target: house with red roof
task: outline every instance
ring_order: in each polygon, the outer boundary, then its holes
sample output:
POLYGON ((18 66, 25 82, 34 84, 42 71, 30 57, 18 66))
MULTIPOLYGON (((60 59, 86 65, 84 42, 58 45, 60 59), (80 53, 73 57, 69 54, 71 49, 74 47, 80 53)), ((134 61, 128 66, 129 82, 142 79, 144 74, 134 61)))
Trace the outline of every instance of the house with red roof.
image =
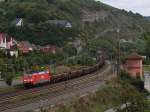
POLYGON ((21 41, 20 43, 19 41, 18 48, 21 53, 26 54, 33 51, 33 47, 31 43, 28 41, 21 41))
POLYGON ((142 56, 138 55, 140 54, 134 53, 129 54, 127 57, 126 56, 124 67, 125 71, 129 73, 132 77, 141 77, 139 78, 143 79, 143 66, 142 62, 143 60, 142 56))
POLYGON ((62 49, 56 46, 51 45, 48 45, 41 47, 40 51, 44 53, 50 53, 54 54, 58 52, 61 52, 62 50, 62 49))

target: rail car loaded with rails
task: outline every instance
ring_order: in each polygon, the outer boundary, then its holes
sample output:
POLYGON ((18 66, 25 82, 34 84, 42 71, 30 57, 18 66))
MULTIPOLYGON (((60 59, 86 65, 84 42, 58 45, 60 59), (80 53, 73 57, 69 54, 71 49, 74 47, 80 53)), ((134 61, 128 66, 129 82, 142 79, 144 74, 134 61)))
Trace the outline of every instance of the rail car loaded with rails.
POLYGON ((103 66, 105 63, 105 58, 102 56, 101 56, 98 61, 98 63, 93 66, 81 69, 82 70, 72 71, 68 72, 53 76, 50 71, 34 72, 35 73, 25 74, 23 77, 23 85, 26 86, 32 86, 42 83, 48 82, 52 82, 54 83, 67 80, 71 79, 85 75, 92 73, 98 70, 103 67, 103 66))

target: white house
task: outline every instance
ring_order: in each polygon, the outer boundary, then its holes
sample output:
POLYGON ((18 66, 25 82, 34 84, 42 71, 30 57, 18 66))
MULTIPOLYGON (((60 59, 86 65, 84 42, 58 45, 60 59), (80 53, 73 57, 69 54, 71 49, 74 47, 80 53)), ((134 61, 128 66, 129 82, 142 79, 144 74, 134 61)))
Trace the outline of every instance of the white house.
POLYGON ((18 18, 20 19, 16 19, 18 20, 16 24, 16 26, 23 26, 23 19, 22 18, 18 18))
POLYGON ((14 39, 6 34, 2 33, 0 33, 0 49, 10 49, 14 44, 15 46, 14 39))
POLYGON ((10 51, 10 56, 11 56, 14 57, 12 56, 18 57, 19 54, 17 50, 15 51, 10 51))
POLYGON ((46 22, 46 23, 54 25, 61 27, 68 28, 72 28, 72 24, 67 20, 49 20, 47 21, 46 22))
POLYGON ((6 38, 4 34, 2 33, 0 33, 0 47, 1 49, 5 49, 7 46, 6 38))
POLYGON ((66 23, 65 27, 68 28, 72 28, 72 26, 70 22, 66 22, 66 23))
POLYGON ((73 44, 77 51, 77 54, 81 53, 83 50, 84 45, 85 47, 85 43, 79 38, 77 38, 73 43, 73 44))
POLYGON ((23 26, 23 21, 24 23, 23 18, 16 18, 13 22, 12 20, 12 25, 17 26, 15 27, 19 27, 23 26))

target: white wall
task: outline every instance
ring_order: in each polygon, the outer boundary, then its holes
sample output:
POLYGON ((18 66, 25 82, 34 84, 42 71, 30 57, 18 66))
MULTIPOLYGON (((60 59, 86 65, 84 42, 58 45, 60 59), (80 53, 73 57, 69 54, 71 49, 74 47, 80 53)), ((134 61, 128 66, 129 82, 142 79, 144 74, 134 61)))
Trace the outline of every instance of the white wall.
POLYGON ((148 90, 150 93, 150 72, 148 73, 145 72, 144 74, 145 78, 144 84, 145 83, 144 85, 146 90, 148 90))

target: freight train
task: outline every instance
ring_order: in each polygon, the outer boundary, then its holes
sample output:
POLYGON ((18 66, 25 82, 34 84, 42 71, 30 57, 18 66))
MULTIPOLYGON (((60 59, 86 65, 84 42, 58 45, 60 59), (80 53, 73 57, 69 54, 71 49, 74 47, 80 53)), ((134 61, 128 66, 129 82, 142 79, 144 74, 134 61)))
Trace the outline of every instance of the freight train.
POLYGON ((33 86, 41 83, 48 82, 52 82, 54 83, 67 80, 71 79, 85 75, 92 73, 98 70, 103 67, 103 66, 105 63, 105 58, 102 56, 101 56, 98 61, 98 63, 93 66, 79 70, 75 71, 71 71, 66 73, 63 73, 59 75, 53 76, 50 72, 50 71, 35 72, 33 73, 27 74, 23 76, 23 85, 26 86, 30 86, 28 85, 33 86))

